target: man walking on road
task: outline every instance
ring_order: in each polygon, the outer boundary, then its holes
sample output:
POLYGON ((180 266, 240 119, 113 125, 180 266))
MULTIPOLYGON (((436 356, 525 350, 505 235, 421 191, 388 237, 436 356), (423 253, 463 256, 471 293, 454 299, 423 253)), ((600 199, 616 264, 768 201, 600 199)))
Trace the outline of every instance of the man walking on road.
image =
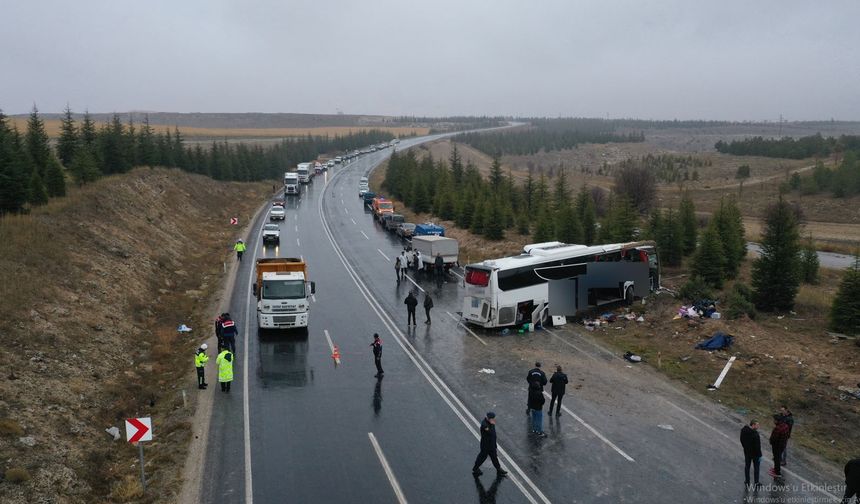
POLYGON ((759 423, 753 419, 748 425, 743 427, 740 433, 740 441, 743 448, 745 460, 744 472, 745 476, 745 485, 749 487, 750 483, 749 473, 751 464, 753 465, 754 473, 754 486, 759 487, 760 462, 762 456, 760 438, 758 431, 759 423))
POLYGON ((242 257, 244 253, 246 250, 246 246, 243 241, 242 239, 239 239, 234 246, 234 250, 236 251, 238 260, 241 262, 242 261, 242 257))
POLYGON ((782 405, 780 408, 780 412, 778 413, 783 422, 787 424, 788 428, 788 439, 786 439, 786 445, 782 453, 781 466, 786 466, 787 452, 787 445, 790 438, 792 434, 793 429, 794 421, 793 415, 786 405, 782 405))
MULTIPOLYGON (((547 384, 547 379, 545 373, 541 369, 541 362, 535 362, 535 368, 531 369, 527 374, 527 382, 530 387, 533 382, 537 382, 540 386, 542 391, 544 386, 547 384)), ((527 416, 531 415, 530 407, 527 406, 526 414, 527 416)))
POLYGON ((430 312, 433 307, 433 301, 429 293, 425 292, 425 296, 424 300, 423 305, 425 312, 426 317, 425 324, 429 325, 431 322, 430 312))
POLYGON ((548 413, 551 417, 553 411, 553 407, 557 404, 556 409, 556 417, 561 417, 561 403, 566 391, 566 386, 568 383, 568 378, 566 374, 562 372, 562 367, 557 364, 556 369, 549 381, 551 384, 551 399, 548 413))
POLYGON ((229 313, 222 314, 221 331, 221 337, 223 341, 223 348, 229 349, 231 353, 235 353, 235 343, 238 332, 235 322, 231 318, 229 313))
POLYGON ((782 478, 780 467, 782 458, 782 453, 785 448, 789 433, 789 427, 778 414, 773 416, 775 426, 769 438, 772 449, 774 467, 768 473, 775 478, 782 478))
POLYGON ((380 378, 384 375, 384 371, 381 364, 382 348, 382 342, 378 334, 374 333, 373 337, 373 341, 371 345, 374 357, 374 361, 377 371, 375 377, 380 378))
POLYGON ((483 474, 480 467, 489 456, 494 467, 496 468, 498 477, 508 475, 507 471, 503 470, 498 460, 497 451, 497 442, 495 426, 495 413, 491 411, 487 413, 485 419, 482 420, 480 429, 481 429, 480 451, 473 466, 472 473, 477 476, 483 474))
POLYGON ((232 353, 228 349, 224 349, 216 358, 216 365, 218 368, 218 380, 221 386, 222 392, 230 393, 230 386, 233 379, 233 364, 234 358, 232 353))
POLYGON ((416 309, 418 301, 413 292, 414 291, 410 291, 407 296, 404 302, 407 306, 407 310, 408 320, 407 325, 417 325, 416 320, 416 309))
POLYGON ((394 262, 394 266, 396 277, 396 281, 398 285, 401 281, 402 273, 401 256, 396 256, 394 262))
POLYGON ((545 399, 541 385, 537 381, 533 381, 529 386, 528 402, 528 406, 531 412, 532 424, 532 433, 533 433, 540 437, 547 437, 543 429, 543 413, 542 408, 545 403, 545 399))
POLYGON ((856 496, 855 503, 860 503, 860 458, 855 458, 846 463, 844 470, 845 476, 845 481, 846 489, 841 504, 849 504, 850 498, 856 496))
POLYGON ((205 389, 208 385, 205 381, 205 365, 209 358, 206 353, 208 346, 205 342, 198 349, 195 355, 194 361, 197 374, 198 384, 198 389, 205 389))

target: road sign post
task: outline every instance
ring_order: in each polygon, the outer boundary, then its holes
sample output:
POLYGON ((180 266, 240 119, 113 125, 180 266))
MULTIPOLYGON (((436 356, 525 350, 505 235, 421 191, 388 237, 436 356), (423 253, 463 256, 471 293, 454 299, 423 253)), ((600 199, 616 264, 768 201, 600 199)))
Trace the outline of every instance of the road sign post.
POLYGON ((126 420, 125 424, 127 441, 131 443, 137 443, 139 450, 139 457, 141 476, 141 481, 142 487, 145 493, 146 487, 145 468, 144 466, 145 462, 143 450, 143 442, 152 440, 152 424, 150 416, 140 418, 131 418, 126 420))

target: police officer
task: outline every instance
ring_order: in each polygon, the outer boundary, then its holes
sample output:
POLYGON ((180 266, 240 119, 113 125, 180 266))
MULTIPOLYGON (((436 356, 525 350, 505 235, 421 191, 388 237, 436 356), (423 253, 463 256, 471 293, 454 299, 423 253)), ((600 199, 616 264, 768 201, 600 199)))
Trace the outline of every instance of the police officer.
MULTIPOLYGON (((547 378, 545 374, 541 369, 541 362, 535 362, 535 367, 528 372, 527 377, 527 382, 530 386, 534 382, 539 383, 541 392, 542 393, 544 387, 548 382, 547 378)), ((527 406, 526 415, 531 417, 531 409, 528 405, 528 399, 527 402, 527 406)))
POLYGON ((233 355, 229 350, 225 348, 219 354, 216 359, 216 364, 218 368, 218 380, 221 386, 222 392, 230 393, 230 386, 233 379, 233 363, 234 359, 233 355))
POLYGON ((231 318, 229 313, 222 314, 221 328, 222 348, 229 349, 231 353, 235 353, 235 342, 238 331, 235 323, 231 318))
POLYGON ((215 329, 215 332, 217 340, 217 349, 219 353, 223 346, 223 337, 221 331, 221 325, 224 320, 225 312, 216 317, 214 325, 215 329))
POLYGON ((475 461, 472 471, 473 475, 479 475, 483 474, 480 467, 486 459, 489 456, 494 467, 496 468, 498 477, 508 475, 507 471, 503 470, 498 460, 497 451, 497 442, 495 426, 495 413, 491 411, 487 413, 485 419, 482 420, 480 429, 481 429, 480 451, 475 461))
POLYGON ((377 370, 375 377, 380 378, 385 374, 381 365, 382 347, 382 342, 378 334, 374 333, 373 337, 373 341, 370 346, 372 347, 374 358, 375 365, 377 370))
POLYGON ((434 261, 434 273, 436 281, 437 288, 440 288, 444 280, 443 276, 444 274, 444 260, 441 253, 437 253, 437 255, 434 261))
POLYGON ((236 251, 238 260, 241 262, 243 254, 246 250, 246 246, 244 243, 242 239, 239 239, 234 246, 234 250, 236 251))
POLYGON ((205 381, 205 365, 209 358, 206 353, 208 346, 205 342, 196 351, 194 360, 196 369, 199 389, 205 389, 208 385, 205 381))
POLYGON ((407 325, 416 325, 416 309, 418 302, 417 298, 415 296, 413 291, 410 291, 405 299, 404 303, 407 307, 407 312, 408 320, 407 325))
POLYGON ((556 369, 549 381, 551 384, 551 398, 549 410, 549 415, 552 415, 553 408, 557 403, 556 415, 557 417, 561 416, 561 403, 566 391, 566 386, 569 382, 567 375, 562 372, 562 367, 557 364, 556 369))

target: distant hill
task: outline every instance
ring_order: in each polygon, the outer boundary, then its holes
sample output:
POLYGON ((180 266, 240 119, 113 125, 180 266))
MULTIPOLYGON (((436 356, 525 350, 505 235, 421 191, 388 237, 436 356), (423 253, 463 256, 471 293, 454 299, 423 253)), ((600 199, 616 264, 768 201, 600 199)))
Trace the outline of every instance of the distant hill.
MULTIPOLYGON (((204 128, 222 128, 226 129, 239 128, 305 128, 362 126, 366 127, 395 125, 395 118, 383 116, 365 115, 342 115, 279 113, 187 113, 133 111, 118 113, 123 122, 127 122, 131 116, 137 124, 147 115, 151 124, 183 127, 204 128)), ((90 113, 91 118, 98 123, 108 122, 114 113, 90 113)), ((60 119, 63 114, 55 113, 39 113, 44 120, 60 119)), ((83 113, 74 114, 77 121, 83 118, 83 113)), ((26 118, 27 114, 10 116, 16 118, 26 118)))

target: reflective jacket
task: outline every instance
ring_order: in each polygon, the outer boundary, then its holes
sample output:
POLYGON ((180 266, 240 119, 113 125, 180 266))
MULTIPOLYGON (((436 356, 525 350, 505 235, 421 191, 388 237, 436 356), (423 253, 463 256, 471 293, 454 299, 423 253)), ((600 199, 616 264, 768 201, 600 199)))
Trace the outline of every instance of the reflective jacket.
POLYGON ((205 363, 208 362, 209 358, 206 354, 204 350, 199 349, 195 355, 194 363, 195 361, 195 367, 199 368, 204 367, 205 363))
POLYGON ((233 381, 233 354, 225 349, 216 357, 216 364, 218 367, 218 382, 229 382, 233 381))
POLYGON ((234 247, 234 250, 239 252, 243 252, 246 251, 246 245, 242 242, 237 242, 234 247))

